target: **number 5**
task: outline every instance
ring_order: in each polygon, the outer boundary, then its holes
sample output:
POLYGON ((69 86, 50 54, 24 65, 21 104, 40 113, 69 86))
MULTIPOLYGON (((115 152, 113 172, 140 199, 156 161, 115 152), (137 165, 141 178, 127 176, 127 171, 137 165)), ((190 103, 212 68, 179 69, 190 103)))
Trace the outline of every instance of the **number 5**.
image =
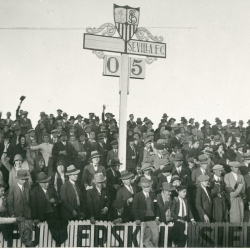
POLYGON ((142 72, 142 68, 140 64, 138 64, 142 62, 142 60, 138 60, 134 59, 133 62, 132 66, 135 68, 130 69, 132 70, 130 71, 135 75, 140 75, 142 72), (135 67, 136 67, 138 68, 138 73, 136 73, 136 71, 135 67))

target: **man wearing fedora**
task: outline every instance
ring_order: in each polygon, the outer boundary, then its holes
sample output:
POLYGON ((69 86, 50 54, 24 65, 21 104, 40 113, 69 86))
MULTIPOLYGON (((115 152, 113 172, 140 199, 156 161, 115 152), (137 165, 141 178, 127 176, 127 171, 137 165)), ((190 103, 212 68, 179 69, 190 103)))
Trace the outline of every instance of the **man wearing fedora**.
POLYGON ((161 189, 162 188, 162 184, 165 182, 167 183, 171 183, 172 177, 172 175, 173 165, 168 161, 162 163, 163 167, 161 170, 161 174, 160 172, 157 177, 158 179, 158 184, 157 189, 161 189))
POLYGON ((86 211, 84 210, 85 208, 83 203, 83 199, 81 191, 77 183, 78 175, 80 171, 80 170, 76 169, 74 165, 71 165, 67 167, 67 171, 65 174, 69 176, 69 181, 66 182, 62 185, 60 193, 61 197, 61 218, 62 218, 69 221, 70 220, 76 220, 83 219, 85 216, 86 211))
POLYGON ((156 210, 156 202, 155 197, 156 199, 154 192, 151 192, 151 189, 152 181, 148 180, 147 178, 143 177, 140 181, 138 185, 142 188, 142 191, 136 194, 135 195, 133 203, 133 208, 132 208, 134 219, 137 225, 140 225, 142 221, 143 222, 142 226, 144 227, 143 244, 147 247, 158 247, 159 234, 159 230, 158 226, 159 222, 158 218, 156 218, 157 213, 156 210))
POLYGON ((110 166, 110 168, 106 171, 107 183, 107 188, 110 198, 110 203, 114 203, 112 202, 116 199, 117 191, 120 187, 122 182, 120 179, 121 175, 119 171, 120 165, 123 165, 121 164, 119 159, 111 159, 110 166))
POLYGON ((18 222, 18 227, 20 236, 22 241, 26 246, 31 247, 33 246, 32 239, 32 234, 31 227, 33 223, 31 220, 30 196, 30 189, 27 185, 26 180, 30 179, 29 178, 29 175, 27 171, 28 170, 21 169, 17 171, 16 176, 16 182, 14 185, 10 186, 9 193, 7 197, 7 205, 8 213, 10 217, 22 217, 22 220, 18 222))
POLYGON ((137 163, 138 153, 135 147, 134 142, 135 139, 133 137, 129 139, 127 148, 126 153, 126 168, 129 172, 134 173, 135 173, 136 163, 137 163))
POLYGON ((115 159, 118 158, 118 141, 116 140, 112 140, 110 144, 112 148, 112 150, 109 150, 107 156, 107 164, 108 166, 111 159, 115 159))
POLYGON ((127 207, 124 207, 124 204, 122 200, 120 200, 116 199, 112 204, 112 205, 108 214, 108 220, 112 222, 115 225, 121 223, 123 223, 130 222, 130 218, 127 207))
POLYGON ((134 133, 139 133, 142 137, 142 123, 141 118, 137 118, 136 123, 136 127, 134 129, 134 133))
POLYGON ((98 152, 99 151, 92 151, 89 159, 90 163, 90 164, 85 167, 83 171, 81 185, 81 189, 83 190, 87 190, 92 188, 92 180, 94 179, 94 175, 98 173, 102 173, 105 177, 106 175, 106 171, 104 167, 99 164, 100 160, 100 156, 98 152))
POLYGON ((134 176, 134 175, 126 170, 125 170, 121 172, 121 176, 120 178, 123 183, 123 188, 122 186, 119 190, 118 188, 116 199, 121 200, 122 200, 125 208, 127 206, 130 219, 130 221, 133 221, 132 207, 134 195, 136 194, 137 190, 137 189, 136 185, 132 184, 131 183, 134 176))
POLYGON ((98 173, 94 175, 93 184, 94 182, 94 184, 92 189, 88 189, 86 193, 87 197, 88 216, 90 219, 91 224, 95 224, 96 219, 97 220, 99 221, 103 221, 107 220, 107 216, 108 210, 110 206, 110 201, 106 187, 106 178, 102 173, 98 173))
POLYGON ((164 149, 165 149, 164 145, 163 144, 159 144, 157 143, 155 147, 157 153, 151 156, 151 160, 153 163, 153 165, 156 171, 157 170, 161 167, 160 166, 161 159, 168 159, 169 161, 169 155, 165 153, 164 149))
POLYGON ((76 131, 76 132, 78 136, 83 133, 84 133, 84 127, 82 123, 82 118, 83 118, 79 113, 76 118, 77 122, 74 124, 76 131))

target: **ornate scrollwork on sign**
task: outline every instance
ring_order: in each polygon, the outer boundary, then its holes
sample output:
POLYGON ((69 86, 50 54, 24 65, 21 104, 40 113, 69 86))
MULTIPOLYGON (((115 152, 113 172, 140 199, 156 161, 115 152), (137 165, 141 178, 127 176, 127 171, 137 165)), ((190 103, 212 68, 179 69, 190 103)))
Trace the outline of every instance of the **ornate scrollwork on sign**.
POLYGON ((97 33, 101 33, 99 32, 103 31, 102 34, 102 35, 107 36, 113 36, 116 32, 116 27, 111 23, 106 23, 102 25, 98 28, 88 28, 86 29, 87 33, 95 34, 97 33))
POLYGON ((96 55, 99 59, 103 59, 104 57, 105 56, 103 51, 99 51, 93 50, 92 53, 96 55))
POLYGON ((162 36, 156 37, 158 36, 154 36, 145 28, 138 28, 136 34, 136 35, 139 40, 143 40, 148 41, 150 39, 156 42, 163 42, 163 38, 162 36))
POLYGON ((158 59, 155 57, 146 57, 146 62, 147 64, 151 64, 158 59))

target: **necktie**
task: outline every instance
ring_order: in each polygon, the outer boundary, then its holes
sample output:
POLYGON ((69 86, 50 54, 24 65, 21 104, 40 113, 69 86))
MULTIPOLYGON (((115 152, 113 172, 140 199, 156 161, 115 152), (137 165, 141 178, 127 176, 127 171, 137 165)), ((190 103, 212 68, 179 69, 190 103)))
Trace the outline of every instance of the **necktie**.
POLYGON ((129 187, 130 189, 130 191, 133 195, 133 189, 131 185, 129 187))
POLYGON ((20 143, 19 142, 19 136, 17 136, 17 139, 16 144, 20 143))
POLYGON ((72 184, 73 188, 74 189, 77 201, 77 205, 80 206, 80 201, 76 188, 75 184, 72 184))

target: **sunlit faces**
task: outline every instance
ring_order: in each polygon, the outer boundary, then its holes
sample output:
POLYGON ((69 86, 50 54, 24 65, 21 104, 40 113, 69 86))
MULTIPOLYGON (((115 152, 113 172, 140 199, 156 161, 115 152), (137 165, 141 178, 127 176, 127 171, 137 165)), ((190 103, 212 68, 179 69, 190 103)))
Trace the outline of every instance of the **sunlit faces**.
POLYGON ((130 177, 129 179, 123 180, 121 181, 125 184, 124 185, 130 186, 131 185, 131 181, 132 179, 130 177))
POLYGON ((25 178, 24 180, 20 179, 16 179, 18 184, 21 184, 19 185, 23 186, 25 182, 25 178))
POLYGON ((196 150, 199 146, 199 142, 197 140, 193 145, 193 146, 196 150))
POLYGON ((64 165, 60 164, 61 165, 57 165, 57 171, 60 173, 64 173, 65 171, 64 165))
POLYGON ((40 159, 42 160, 39 160, 38 164, 40 168, 43 168, 45 165, 45 163, 44 159, 40 159))
POLYGON ((49 186, 49 182, 45 182, 47 183, 39 183, 39 184, 43 189, 47 190, 49 186))
POLYGON ((16 160, 14 163, 15 167, 17 168, 21 168, 22 162, 22 160, 16 160))
POLYGON ((69 175, 69 179, 74 182, 76 182, 78 178, 78 174, 73 174, 75 175, 69 175))
POLYGON ((221 177, 223 171, 221 170, 214 170, 214 174, 219 177, 221 177))
POLYGON ((181 182, 180 180, 176 180, 172 182, 172 184, 175 188, 176 187, 180 186, 181 182))
POLYGON ((187 194, 187 190, 185 189, 181 189, 183 190, 178 191, 178 195, 180 198, 185 199, 187 194))
POLYGON ((43 139, 45 143, 49 142, 49 136, 48 135, 45 135, 44 134, 43 139))
POLYGON ((96 157, 92 158, 93 165, 98 164, 100 160, 100 157, 96 157))
POLYGON ((93 131, 91 131, 89 135, 90 139, 95 139, 95 132, 93 131))
POLYGON ((208 164, 206 163, 200 163, 200 167, 204 170, 206 170, 208 166, 208 164))

